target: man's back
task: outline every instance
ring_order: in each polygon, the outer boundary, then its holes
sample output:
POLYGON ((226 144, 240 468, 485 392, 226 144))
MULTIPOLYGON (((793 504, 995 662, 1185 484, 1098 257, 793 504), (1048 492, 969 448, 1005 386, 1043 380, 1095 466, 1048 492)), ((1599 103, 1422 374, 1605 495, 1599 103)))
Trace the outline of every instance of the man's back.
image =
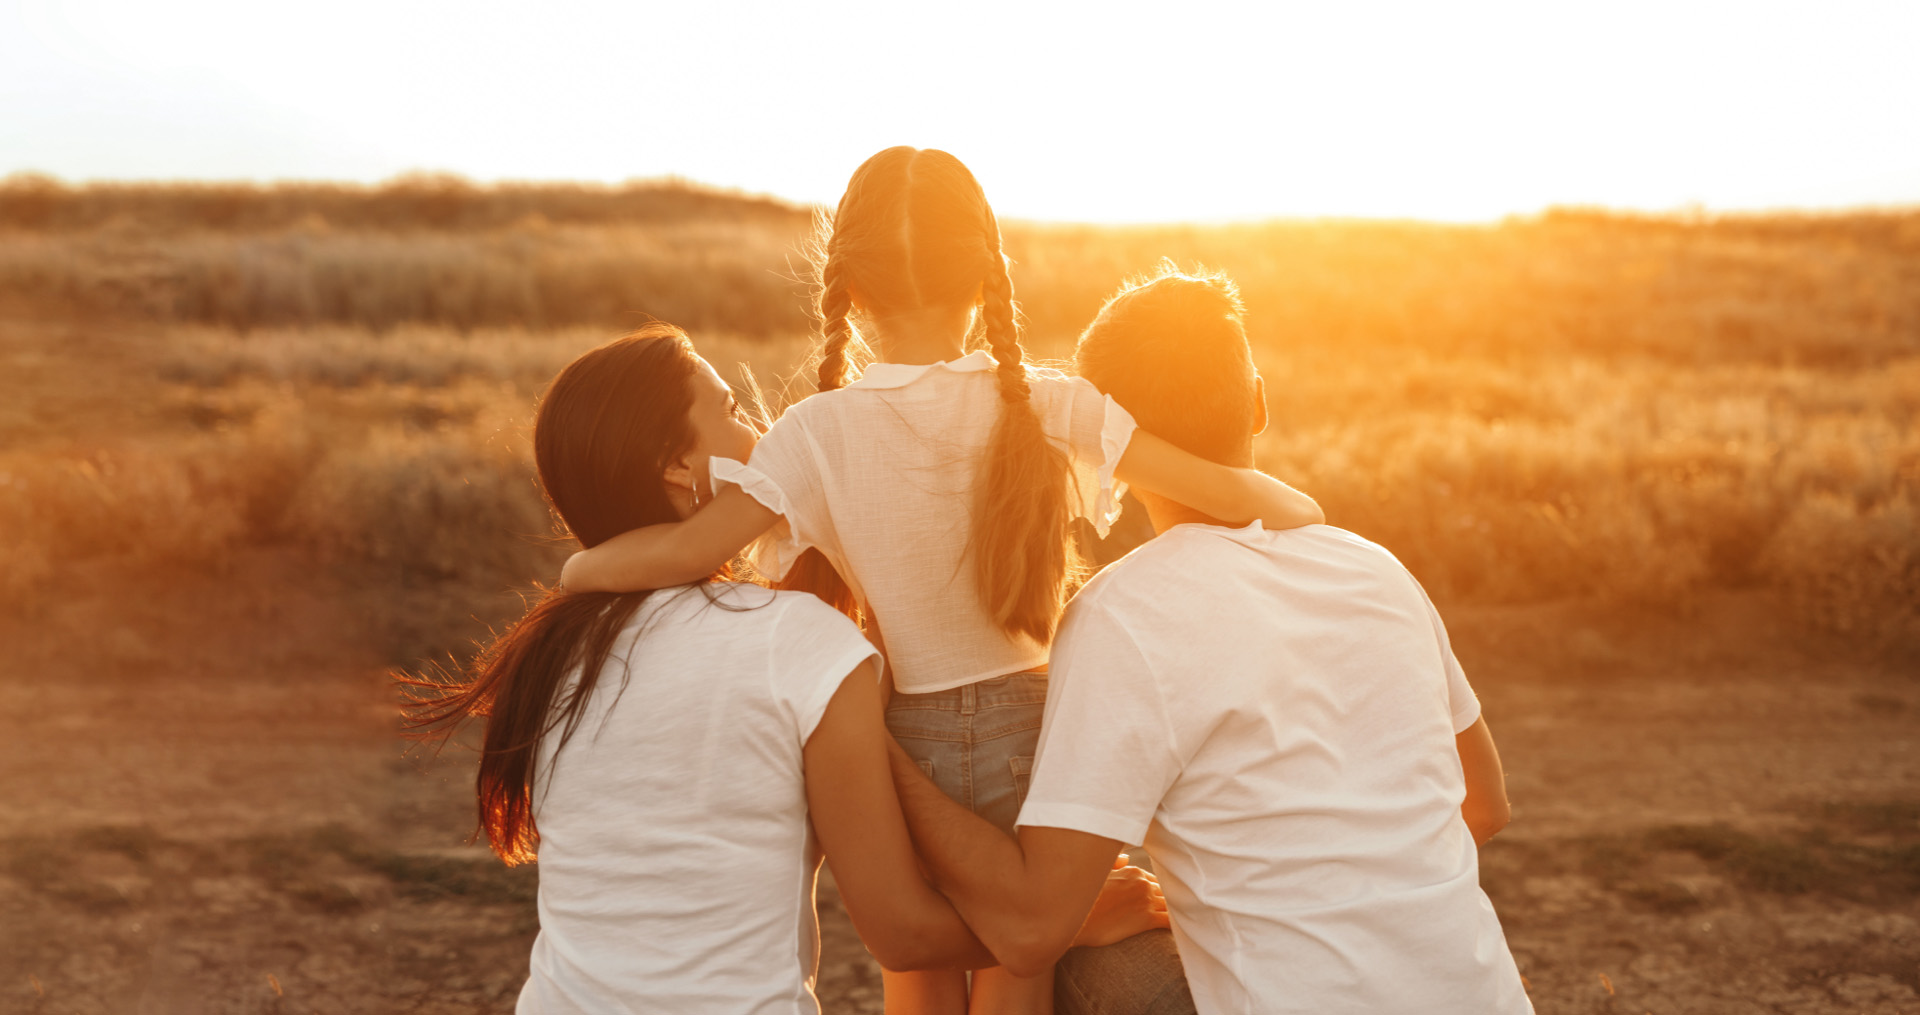
POLYGON ((1357 536, 1325 526, 1270 533, 1255 525, 1243 529, 1181 524, 1146 545, 1092 581, 1071 606, 1054 651, 1047 715, 1034 779, 1020 824, 1068 827, 1148 846, 1167 892, 1183 959, 1201 1012, 1524 1012, 1530 1009, 1492 908, 1479 888, 1475 846, 1459 811, 1465 788, 1453 737, 1477 720, 1479 709, 1425 594, 1389 553, 1357 536))

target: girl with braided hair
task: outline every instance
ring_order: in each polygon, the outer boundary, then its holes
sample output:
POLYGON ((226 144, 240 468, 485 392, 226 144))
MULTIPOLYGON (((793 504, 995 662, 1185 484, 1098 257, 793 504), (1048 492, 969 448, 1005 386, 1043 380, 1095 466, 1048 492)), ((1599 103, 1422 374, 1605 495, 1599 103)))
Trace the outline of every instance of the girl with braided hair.
MULTIPOLYGON (((744 463, 718 458, 695 464, 695 487, 715 490, 712 502, 685 520, 628 532, 574 555, 561 576, 570 590, 614 592, 666 587, 700 579, 755 542, 754 564, 772 579, 830 570, 844 581, 841 606, 859 617, 886 654, 895 689, 886 722, 902 746, 948 795, 1011 833, 1041 725, 1048 643, 1077 572, 1070 525, 1086 517, 1103 536, 1114 514, 1116 479, 1233 522, 1288 528, 1324 520, 1314 501, 1256 470, 1227 468, 1186 453, 1134 427, 1131 416, 1088 383, 1026 364, 997 220, 973 174, 946 152, 895 146, 861 164, 823 232, 819 258, 820 392, 789 407, 744 463), (975 332, 984 332, 986 350, 966 351, 975 332), (871 352, 875 359, 854 377, 856 365, 871 352)), ((976 972, 970 991, 961 972, 888 975, 888 1012, 1048 1011, 1051 975, 1020 980, 993 968, 976 972)))

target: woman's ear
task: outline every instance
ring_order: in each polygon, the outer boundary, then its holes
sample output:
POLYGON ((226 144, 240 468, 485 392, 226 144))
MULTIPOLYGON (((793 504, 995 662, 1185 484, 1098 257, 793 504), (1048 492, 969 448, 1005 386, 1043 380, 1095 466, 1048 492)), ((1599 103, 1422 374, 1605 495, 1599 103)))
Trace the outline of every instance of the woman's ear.
POLYGON ((662 479, 667 486, 680 489, 690 495, 694 487, 694 478, 690 458, 683 457, 663 470, 662 479))
POLYGON ((1252 436, 1257 436, 1265 432, 1269 424, 1268 406, 1263 378, 1256 372, 1255 377, 1254 400, 1254 427, 1252 431, 1252 436))

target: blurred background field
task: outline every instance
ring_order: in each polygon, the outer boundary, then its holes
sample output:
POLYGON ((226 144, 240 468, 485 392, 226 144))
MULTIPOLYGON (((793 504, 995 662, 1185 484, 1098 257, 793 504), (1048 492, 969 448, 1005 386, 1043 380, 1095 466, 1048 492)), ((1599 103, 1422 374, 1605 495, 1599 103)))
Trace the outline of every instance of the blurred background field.
MULTIPOLYGON (((1061 358, 1116 281, 1165 257, 1227 270, 1241 283, 1274 414, 1261 462, 1322 498, 1331 519, 1393 547, 1441 600, 1517 603, 1581 597, 1678 607, 1703 589, 1767 588, 1790 600, 1799 619, 1873 639, 1912 633, 1920 578, 1920 213, 1692 220, 1567 212, 1483 227, 1327 222, 1157 229, 1010 225, 1008 243, 1034 349, 1061 358)), ((86 346, 95 365, 69 392, 42 388, 0 410, 0 542, 15 600, 66 561, 125 554, 213 568, 240 545, 301 544, 332 560, 375 561, 406 577, 522 581, 548 572, 544 513, 529 479, 522 431, 541 385, 574 354, 651 316, 686 326, 713 360, 750 362, 763 377, 789 378, 805 360, 804 210, 680 185, 479 188, 452 177, 409 177, 381 187, 68 186, 19 176, 0 186, 0 292, 18 385, 86 346), (64 398, 90 408, 47 419, 64 398)))
MULTIPOLYGON (((746 362, 782 401, 806 394, 805 209, 683 184, 488 187, 423 175, 364 186, 69 185, 33 176, 0 182, 0 659, 14 709, 0 898, 31 915, 0 934, 0 1011, 378 1011, 510 1008, 531 931, 530 882, 457 845, 471 821, 463 757, 401 757, 384 670, 458 653, 520 608, 514 590, 553 576, 564 553, 532 479, 526 431, 545 381, 574 355, 652 316, 684 326, 725 375, 746 362)), ((1260 463, 1319 498, 1331 521, 1382 543, 1405 561, 1441 605, 1508 757, 1518 819, 1485 853, 1487 880, 1542 1011, 1910 1011, 1920 989, 1920 810, 1912 729, 1920 632, 1920 212, 1653 218, 1568 210, 1483 226, 1331 221, 1172 227, 1006 226, 1030 349, 1061 359, 1108 291, 1163 257, 1225 270, 1240 281, 1273 412, 1260 463)), ((822 993, 848 1010, 874 1010, 871 969, 837 923, 822 993)))

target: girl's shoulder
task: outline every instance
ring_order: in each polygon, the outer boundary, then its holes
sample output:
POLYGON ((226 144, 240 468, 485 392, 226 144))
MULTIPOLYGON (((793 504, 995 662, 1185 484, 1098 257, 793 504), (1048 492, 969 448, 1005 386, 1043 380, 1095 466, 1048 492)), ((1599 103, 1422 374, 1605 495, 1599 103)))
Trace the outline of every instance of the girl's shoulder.
POLYGON ((768 431, 769 435, 784 426, 789 429, 802 429, 810 425, 815 425, 829 418, 836 418, 860 401, 851 397, 848 389, 842 388, 810 394, 786 406, 772 422, 768 431))
POLYGON ((1052 367, 1030 365, 1028 369, 1029 387, 1036 397, 1047 401, 1062 400, 1071 403, 1083 398, 1099 398, 1103 397, 1096 387, 1088 380, 1052 367))

